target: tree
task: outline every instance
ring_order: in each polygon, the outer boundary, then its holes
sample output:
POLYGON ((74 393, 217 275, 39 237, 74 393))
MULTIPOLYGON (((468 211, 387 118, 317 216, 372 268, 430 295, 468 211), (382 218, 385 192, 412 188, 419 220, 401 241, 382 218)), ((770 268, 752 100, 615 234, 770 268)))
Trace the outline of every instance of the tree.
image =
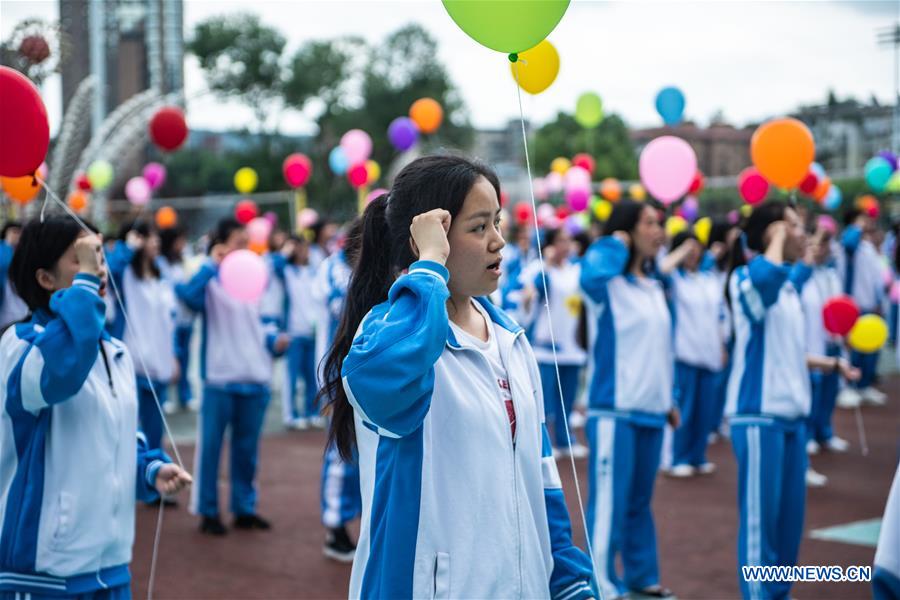
POLYGON ((262 24, 257 16, 249 14, 236 14, 211 18, 196 25, 193 39, 188 44, 188 50, 197 56, 204 71, 210 89, 224 97, 237 97, 253 110, 258 124, 262 128, 274 101, 282 98, 282 56, 286 41, 280 32, 262 24))
POLYGON ((583 128, 577 123, 572 115, 560 112, 554 121, 544 125, 535 132, 532 142, 535 169, 539 173, 547 171, 552 160, 559 156, 570 158, 579 152, 585 152, 593 156, 596 162, 594 180, 612 176, 619 179, 636 179, 638 175, 637 158, 625 124, 617 115, 607 115, 598 127, 588 130, 583 128))

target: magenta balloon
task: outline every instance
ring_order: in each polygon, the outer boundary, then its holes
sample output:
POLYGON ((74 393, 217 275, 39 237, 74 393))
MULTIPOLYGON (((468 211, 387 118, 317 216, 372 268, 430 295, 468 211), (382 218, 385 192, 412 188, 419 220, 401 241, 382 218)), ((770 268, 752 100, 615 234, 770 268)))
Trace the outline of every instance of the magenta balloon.
POLYGON ((165 166, 156 162, 151 162, 146 165, 143 170, 142 175, 149 185, 151 190, 157 190, 165 183, 167 172, 165 166))
POLYGON ((758 171, 755 167, 747 167, 738 176, 738 188, 742 197, 748 204, 753 205, 757 204, 763 200, 768 193, 769 187, 769 183, 758 171))
POLYGON ((639 169, 641 181, 648 193, 665 204, 673 202, 688 192, 697 170, 697 161, 695 152, 687 142, 674 136, 662 136, 651 141, 640 154, 639 169))
POLYGON ((382 188, 377 188, 368 193, 366 197, 366 204, 367 204, 374 200, 382 195, 389 193, 389 190, 382 188))
POLYGON ((365 132, 359 129, 352 129, 343 135, 340 142, 340 147, 343 151, 350 165, 363 163, 370 157, 372 149, 372 141, 369 135, 365 132))
POLYGON ((288 185, 294 188, 304 186, 308 181, 312 172, 312 164, 309 158, 305 155, 301 153, 293 153, 285 158, 282 166, 284 178, 288 185))
POLYGON ((265 290, 268 278, 268 272, 264 259, 252 251, 244 249, 229 253, 223 260, 219 269, 219 279, 225 292, 233 298, 241 302, 250 303, 255 303, 259 301, 265 290))
POLYGON ((570 188, 566 190, 565 198, 570 208, 575 212, 581 212, 587 208, 590 195, 589 189, 577 188, 570 188))
POLYGON ((273 228, 277 225, 278 221, 278 217, 276 213, 271 211, 267 211, 263 216, 269 222, 273 228))
POLYGON ((139 206, 143 206, 149 203, 151 196, 151 189, 149 184, 145 178, 138 176, 128 180, 125 187, 125 194, 128 200, 135 205, 139 206))
POLYGON ((415 145, 418 139, 419 130, 415 123, 409 117, 398 117, 390 123, 388 130, 388 138, 390 142, 397 150, 402 151, 408 150, 415 145))

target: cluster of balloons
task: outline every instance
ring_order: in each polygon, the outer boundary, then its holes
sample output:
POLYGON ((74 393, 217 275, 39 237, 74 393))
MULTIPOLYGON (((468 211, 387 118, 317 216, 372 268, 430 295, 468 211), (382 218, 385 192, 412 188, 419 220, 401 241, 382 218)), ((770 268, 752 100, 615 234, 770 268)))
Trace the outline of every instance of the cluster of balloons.
POLYGON ((372 139, 365 131, 358 129, 352 129, 343 135, 339 145, 332 150, 329 156, 329 165, 333 173, 337 175, 346 175, 349 182, 356 190, 370 185, 378 180, 381 175, 381 169, 377 162, 369 158, 372 151, 372 139))
POLYGON ((125 191, 126 198, 135 206, 145 206, 150 202, 153 193, 157 190, 165 183, 167 172, 165 166, 159 163, 151 162, 146 165, 142 171, 142 175, 130 178, 126 183, 125 191))
POLYGON ((877 315, 872 314, 860 316, 860 311, 854 300, 848 296, 842 295, 829 299, 823 307, 823 320, 826 330, 830 333, 837 336, 846 337, 851 348, 862 353, 871 353, 876 352, 884 346, 888 336, 888 328, 883 318, 877 315))
POLYGON ((411 149, 418 141, 420 133, 425 134, 431 134, 438 130, 443 120, 443 107, 435 100, 427 97, 416 100, 410 107, 408 115, 395 118, 389 125, 387 132, 388 140, 395 149, 401 152, 411 149))
POLYGON ((898 156, 891 152, 886 150, 880 152, 866 163, 864 169, 864 174, 866 182, 870 189, 877 194, 885 192, 900 193, 900 170, 898 170, 898 156))
POLYGON ((880 207, 878 199, 874 196, 870 194, 866 194, 858 197, 855 202, 855 207, 867 215, 872 218, 877 218, 880 214, 880 207))

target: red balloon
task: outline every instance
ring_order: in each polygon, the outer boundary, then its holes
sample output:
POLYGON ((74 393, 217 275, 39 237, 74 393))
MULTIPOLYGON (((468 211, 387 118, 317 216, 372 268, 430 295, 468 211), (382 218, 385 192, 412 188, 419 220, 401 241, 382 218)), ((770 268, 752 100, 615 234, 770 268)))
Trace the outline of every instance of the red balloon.
POLYGON ((811 195, 814 193, 819 184, 819 180, 816 174, 810 171, 801 183, 800 182, 799 188, 804 194, 811 195))
POLYGON ((509 201, 509 195, 506 191, 502 191, 501 190, 499 200, 501 208, 502 207, 506 207, 509 201))
POLYGON ((149 125, 150 138, 161 149, 165 151, 174 151, 184 143, 188 134, 188 129, 183 112, 179 107, 168 106, 159 109, 152 118, 149 125))
POLYGON ((859 316, 860 312, 858 307, 852 298, 844 295, 832 298, 826 302, 823 308, 823 320, 826 331, 834 335, 844 336, 849 333, 859 316))
POLYGON ((572 160, 572 165, 581 167, 588 171, 589 173, 593 174, 596 166, 595 161, 589 154, 583 153, 579 153, 574 156, 572 160))
POLYGON ((258 208, 255 202, 251 200, 240 200, 235 207, 235 219, 242 224, 246 224, 258 216, 258 208))
POLYGON ((738 187, 741 195, 746 202, 751 205, 757 204, 765 198, 768 192, 769 184, 762 176, 755 167, 748 167, 741 172, 738 177, 738 187))
POLYGON ((23 39, 18 50, 20 54, 26 58, 33 64, 38 64, 47 59, 50 55, 50 48, 48 42, 41 35, 30 35, 23 39))
POLYGON ((293 153, 285 158, 283 165, 283 175, 288 185, 294 188, 304 186, 308 181, 312 172, 312 164, 309 158, 305 155, 301 153, 293 153))
POLYGON ((28 78, 16 71, 7 67, 0 66, 0 176, 11 177, 21 177, 34 174, 45 158, 49 144, 49 127, 46 109, 37 89, 28 78))
POLYGON ((347 175, 350 184, 355 188, 359 188, 366 184, 368 180, 368 171, 364 163, 360 163, 355 165, 354 165, 348 170, 347 175))
POLYGON ((556 217, 561 221, 565 220, 572 212, 565 206, 560 205, 556 210, 556 217))
POLYGON ((79 189, 85 191, 90 192, 92 189, 91 183, 86 175, 82 173, 77 176, 76 180, 76 184, 79 189))
POLYGON ((523 225, 527 224, 533 220, 533 216, 531 206, 530 204, 523 202, 519 202, 514 206, 515 219, 518 225, 523 225))
POLYGON ((689 189, 689 194, 697 194, 701 192, 705 184, 705 180, 704 176, 701 171, 698 170, 695 175, 689 189))

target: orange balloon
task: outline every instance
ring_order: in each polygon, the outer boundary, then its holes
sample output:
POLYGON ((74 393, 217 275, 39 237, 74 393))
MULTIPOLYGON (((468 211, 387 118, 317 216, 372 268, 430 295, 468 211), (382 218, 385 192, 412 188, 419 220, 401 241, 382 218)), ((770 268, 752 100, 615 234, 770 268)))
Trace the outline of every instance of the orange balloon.
POLYGON ((606 178, 600 182, 600 192, 602 197, 612 202, 616 202, 620 200, 622 193, 621 185, 617 179, 613 178, 606 178))
MULTIPOLYGON (((42 186, 32 175, 18 177, 0 177, 0 186, 9 198, 18 204, 23 205, 27 204, 36 197, 42 186)), ((42 180, 46 180, 47 174, 47 168, 45 163, 42 163, 38 169, 37 174, 42 180)))
POLYGON ((429 134, 434 132, 440 127, 443 117, 443 110, 440 104, 435 100, 431 98, 421 98, 412 104, 409 111, 409 116, 416 124, 422 133, 429 134))
POLYGON ((814 199, 821 203, 824 199, 828 192, 831 186, 831 181, 829 177, 825 175, 819 182, 817 186, 812 195, 814 199))
POLYGON ((252 251, 261 256, 266 253, 268 249, 268 245, 266 241, 251 241, 248 245, 248 249, 252 251))
POLYGON ((74 190, 69 196, 67 202, 70 208, 74 211, 80 213, 86 209, 88 205, 88 196, 83 190, 74 190))
POLYGON ((753 164, 764 178, 780 188, 789 189, 795 188, 804 180, 815 157, 815 144, 813 136, 808 127, 797 119, 789 118, 782 118, 768 121, 759 127, 754 133, 751 140, 751 156, 753 164))
POLYGON ((177 213, 172 207, 164 206, 157 210, 155 217, 157 226, 161 229, 166 229, 174 227, 177 225, 177 213))
POLYGON ((878 207, 878 202, 877 198, 870 194, 866 194, 861 196, 857 198, 856 203, 856 208, 863 211, 867 211, 874 207, 878 207))

